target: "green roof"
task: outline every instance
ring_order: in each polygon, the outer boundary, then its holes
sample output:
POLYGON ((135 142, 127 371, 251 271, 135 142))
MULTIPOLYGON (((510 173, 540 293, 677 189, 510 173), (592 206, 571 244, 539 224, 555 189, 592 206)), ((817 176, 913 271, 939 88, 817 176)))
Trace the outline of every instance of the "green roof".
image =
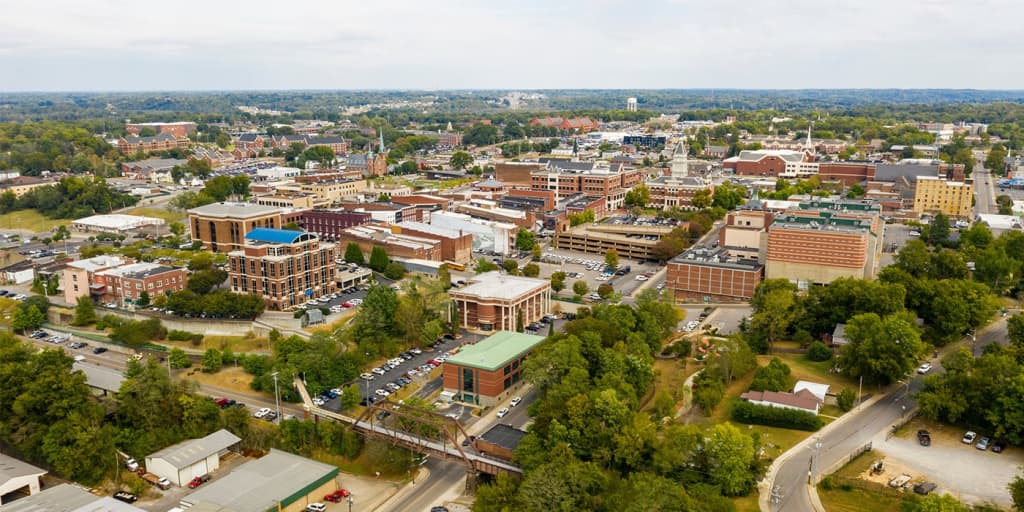
POLYGON ((466 346, 458 353, 448 358, 446 363, 489 371, 495 371, 501 368, 514 359, 518 358, 532 349, 544 339, 544 337, 508 331, 499 331, 493 335, 473 345, 466 346))

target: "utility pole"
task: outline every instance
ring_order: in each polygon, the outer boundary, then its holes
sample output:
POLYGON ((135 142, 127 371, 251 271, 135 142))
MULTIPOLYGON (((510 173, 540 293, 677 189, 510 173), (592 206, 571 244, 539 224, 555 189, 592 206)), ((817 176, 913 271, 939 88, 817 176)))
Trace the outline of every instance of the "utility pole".
POLYGON ((275 423, 279 425, 280 423, 280 411, 279 400, 278 385, 278 381, 277 377, 279 372, 273 372, 272 375, 274 381, 275 391, 275 407, 277 415, 275 419, 275 423))
POLYGON ((861 375, 859 379, 858 395, 857 404, 858 411, 862 402, 862 393, 863 379, 863 375, 861 375))

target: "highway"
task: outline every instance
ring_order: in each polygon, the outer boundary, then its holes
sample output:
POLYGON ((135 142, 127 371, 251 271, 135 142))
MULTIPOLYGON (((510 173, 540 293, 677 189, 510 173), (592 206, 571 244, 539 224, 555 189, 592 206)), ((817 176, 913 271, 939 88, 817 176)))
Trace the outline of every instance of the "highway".
MULTIPOLYGON (((916 406, 912 396, 923 386, 921 376, 913 372, 913 377, 908 386, 897 386, 882 399, 860 412, 855 410, 847 414, 856 414, 835 427, 813 437, 820 445, 816 459, 814 448, 805 448, 791 455, 780 467, 773 482, 769 482, 769 489, 776 485, 781 498, 772 506, 771 511, 802 512, 815 510, 811 502, 809 492, 817 492, 807 486, 809 476, 818 478, 832 465, 847 459, 854 450, 865 445, 916 406)), ((976 354, 986 345, 993 342, 1006 343, 1006 317, 1002 317, 979 333, 977 342, 972 344, 971 337, 966 337, 958 344, 947 346, 942 352, 947 355, 960 346, 972 347, 976 354)), ((943 371, 939 362, 935 361, 935 367, 931 373, 943 371)))

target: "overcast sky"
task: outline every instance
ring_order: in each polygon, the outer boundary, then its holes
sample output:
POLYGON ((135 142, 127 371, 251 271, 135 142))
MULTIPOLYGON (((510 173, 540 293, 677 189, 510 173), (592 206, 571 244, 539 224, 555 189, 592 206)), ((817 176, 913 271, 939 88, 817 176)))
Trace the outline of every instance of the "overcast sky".
POLYGON ((1024 37, 1016 21, 1024 18, 1024 3, 1017 0, 628 0, 520 0, 499 3, 485 0, 263 1, 220 0, 159 2, 111 0, 3 0, 0 18, 0 91, 101 90, 546 88, 1024 88, 1024 68, 1019 63, 1024 37))

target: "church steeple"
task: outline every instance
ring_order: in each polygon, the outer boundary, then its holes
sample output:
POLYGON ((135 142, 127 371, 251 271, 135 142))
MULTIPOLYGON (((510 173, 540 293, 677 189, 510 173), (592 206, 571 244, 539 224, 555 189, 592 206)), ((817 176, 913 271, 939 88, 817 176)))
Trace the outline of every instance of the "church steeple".
POLYGON ((382 154, 385 152, 384 144, 383 129, 379 130, 379 143, 378 152, 382 154))
POLYGON ((674 150, 671 168, 671 176, 674 178, 680 178, 687 177, 689 173, 688 164, 688 149, 685 145, 681 139, 674 150))

